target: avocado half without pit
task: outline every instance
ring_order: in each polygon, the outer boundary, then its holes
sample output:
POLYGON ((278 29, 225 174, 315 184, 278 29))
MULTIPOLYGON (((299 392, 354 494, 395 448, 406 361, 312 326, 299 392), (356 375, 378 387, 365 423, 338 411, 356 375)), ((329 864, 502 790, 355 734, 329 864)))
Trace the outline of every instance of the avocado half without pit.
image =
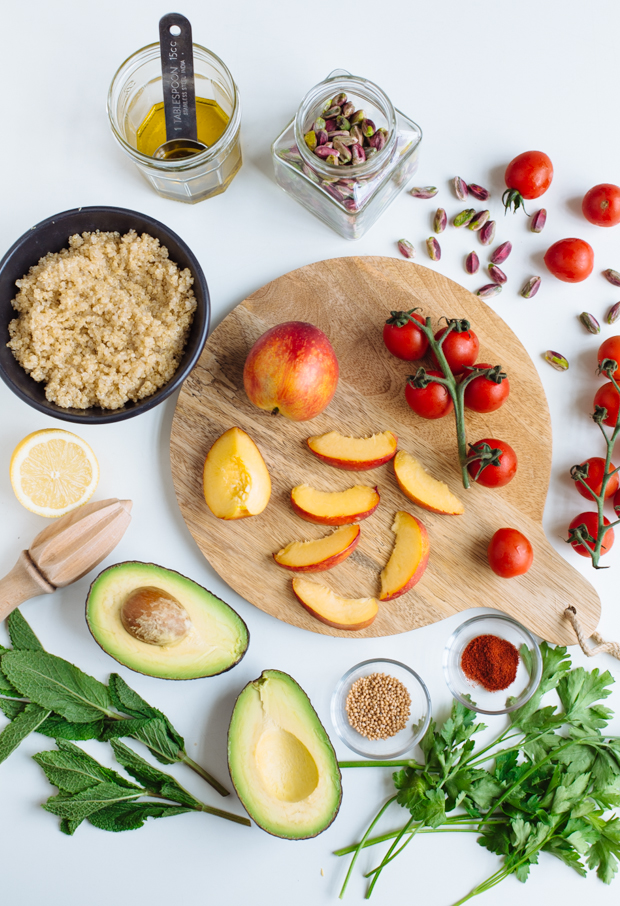
POLYGON ((275 670, 264 670, 260 677, 247 685, 239 695, 232 714, 228 738, 228 759, 231 778, 242 804, 258 826, 273 835, 288 839, 304 839, 318 835, 332 823, 338 812, 342 798, 341 776, 333 746, 307 695, 288 674, 275 670))
POLYGON ((189 679, 216 675, 231 669, 243 658, 249 643, 249 632, 243 620, 229 605, 195 582, 175 571, 153 564, 130 561, 111 566, 100 573, 91 585, 86 604, 86 619, 92 635, 103 649, 120 663, 140 673, 168 679, 189 679))

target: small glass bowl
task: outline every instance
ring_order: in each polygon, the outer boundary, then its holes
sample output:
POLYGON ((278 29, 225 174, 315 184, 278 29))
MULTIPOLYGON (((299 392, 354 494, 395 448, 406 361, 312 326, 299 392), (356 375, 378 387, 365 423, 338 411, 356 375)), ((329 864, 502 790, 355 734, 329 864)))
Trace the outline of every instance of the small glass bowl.
POLYGON ((444 650, 443 669, 446 682, 454 698, 467 707, 483 714, 496 715, 507 714, 523 706, 531 697, 539 685, 542 673, 542 658, 538 644, 532 634, 518 622, 507 616, 499 615, 481 615, 465 621, 451 635, 444 650), (512 643, 521 652, 515 680, 506 690, 489 691, 466 676, 461 667, 461 661, 464 650, 471 640, 482 635, 495 635, 512 643), (522 653, 525 648, 528 653, 524 658, 522 653))
POLYGON ((353 751, 359 755, 371 759, 383 760, 397 758, 412 748, 425 734, 431 718, 431 701, 428 689, 418 674, 406 665, 393 659, 369 659, 358 664, 347 671, 338 683, 332 695, 331 704, 331 715, 333 724, 340 739, 353 751), (407 689, 411 698, 411 711, 407 726, 389 739, 370 740, 360 734, 349 724, 346 708, 346 700, 353 683, 360 678, 374 673, 385 673, 400 681, 407 689))

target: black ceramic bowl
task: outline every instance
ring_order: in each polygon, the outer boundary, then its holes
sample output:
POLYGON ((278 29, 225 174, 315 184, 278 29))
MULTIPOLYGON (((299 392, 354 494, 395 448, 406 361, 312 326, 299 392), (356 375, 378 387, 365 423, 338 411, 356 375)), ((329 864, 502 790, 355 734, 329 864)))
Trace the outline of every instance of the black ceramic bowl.
POLYGON ((66 211, 49 218, 34 226, 18 240, 5 255, 0 263, 0 376, 16 395, 40 412, 69 422, 85 424, 104 424, 131 418, 158 405, 179 387, 197 362, 207 338, 210 318, 210 299, 205 277, 198 261, 184 241, 164 224, 144 214, 121 208, 100 206, 94 206, 66 211), (24 371, 6 345, 9 340, 8 324, 16 315, 11 303, 18 291, 14 282, 24 276, 47 252, 57 252, 67 247, 70 235, 87 231, 118 231, 122 235, 132 229, 139 234, 146 233, 156 238, 168 249, 170 258, 181 268, 189 268, 194 278, 193 288, 197 302, 197 306, 184 354, 176 372, 170 381, 156 392, 136 403, 130 402, 120 409, 108 410, 97 407, 86 409, 63 408, 45 399, 44 384, 35 381, 24 371))

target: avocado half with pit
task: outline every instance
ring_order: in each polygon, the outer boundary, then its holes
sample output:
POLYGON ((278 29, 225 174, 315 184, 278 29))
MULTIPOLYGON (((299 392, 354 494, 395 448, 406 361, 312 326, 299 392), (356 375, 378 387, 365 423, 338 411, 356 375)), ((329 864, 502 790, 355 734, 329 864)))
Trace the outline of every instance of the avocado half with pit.
POLYGON ((318 835, 333 822, 339 810, 342 796, 341 776, 333 746, 307 695, 288 674, 275 670, 264 670, 260 677, 247 685, 239 695, 234 708, 228 733, 228 761, 231 778, 240 799, 250 816, 262 829, 276 836, 288 839, 304 839, 318 835))
POLYGON ((249 643, 249 634, 246 624, 230 606, 197 583, 173 570, 149 563, 129 561, 116 564, 102 571, 91 584, 86 603, 86 619, 92 635, 103 649, 120 663, 140 673, 167 679, 190 679, 220 674, 234 667, 243 658, 249 643))

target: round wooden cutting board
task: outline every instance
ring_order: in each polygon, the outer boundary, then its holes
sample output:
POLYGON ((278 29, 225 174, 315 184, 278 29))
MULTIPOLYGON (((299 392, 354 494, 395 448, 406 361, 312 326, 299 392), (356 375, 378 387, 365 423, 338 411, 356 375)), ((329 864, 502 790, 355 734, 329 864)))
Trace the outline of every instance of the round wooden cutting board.
POLYGON ((541 637, 558 644, 575 644, 574 631, 562 615, 565 605, 575 602, 586 636, 597 627, 601 605, 594 588, 549 545, 541 526, 551 467, 551 426, 544 391, 531 359, 513 332, 484 302, 459 285, 429 269, 407 262, 381 257, 350 257, 314 263, 274 280, 237 306, 212 333, 196 367, 185 382, 177 403, 171 434, 172 475, 181 512, 201 551, 222 578, 243 597, 262 610, 295 626, 331 636, 376 637, 408 631, 473 607, 494 607, 516 618, 541 637), (467 412, 468 442, 487 437, 504 439, 516 449, 519 471, 508 486, 494 490, 475 485, 466 492, 461 485, 453 417, 431 422, 418 417, 407 406, 403 393, 406 377, 417 367, 392 357, 383 346, 382 327, 390 311, 418 307, 435 322, 442 316, 467 318, 480 339, 479 361, 502 365, 510 377, 511 393, 503 408, 488 415, 467 412), (412 511, 427 527, 431 548, 428 569, 413 590, 391 602, 382 604, 375 622, 364 631, 350 632, 329 628, 304 610, 291 591, 291 573, 275 565, 272 554, 291 541, 323 537, 330 529, 307 523, 293 513, 289 499, 291 487, 303 483, 325 490, 341 490, 356 483, 378 486, 382 500, 376 512, 361 524, 361 541, 351 557, 334 569, 311 577, 347 597, 379 596, 379 575, 393 548, 392 522, 397 509, 412 511), (247 351, 265 330, 287 320, 309 321, 328 335, 340 361, 340 379, 336 395, 325 411, 309 422, 294 422, 252 406, 244 392, 242 374, 247 351), (319 462, 305 446, 306 437, 332 430, 359 437, 390 429, 399 437, 399 448, 409 451, 434 476, 445 481, 466 506, 464 516, 437 515, 416 507, 398 489, 391 463, 369 472, 350 473, 319 462), (264 513, 254 517, 227 522, 214 517, 204 502, 201 477, 206 453, 219 435, 235 424, 247 432, 260 448, 272 478, 272 497, 264 513), (507 580, 496 577, 487 564, 486 548, 491 535, 500 527, 518 527, 534 544, 534 563, 527 575, 507 580))

